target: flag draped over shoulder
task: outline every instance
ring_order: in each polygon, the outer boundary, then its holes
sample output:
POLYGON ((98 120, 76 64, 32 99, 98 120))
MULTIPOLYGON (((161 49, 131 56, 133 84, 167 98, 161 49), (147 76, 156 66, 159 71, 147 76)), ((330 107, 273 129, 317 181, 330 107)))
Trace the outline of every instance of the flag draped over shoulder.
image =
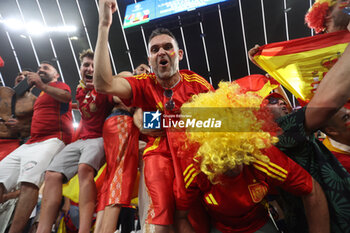
POLYGON ((337 61, 350 41, 350 33, 347 31, 341 31, 337 32, 331 33, 282 42, 268 44, 260 47, 259 51, 255 54, 254 59, 256 63, 273 77, 299 99, 306 102, 310 100, 314 94, 320 82, 329 70, 337 61))

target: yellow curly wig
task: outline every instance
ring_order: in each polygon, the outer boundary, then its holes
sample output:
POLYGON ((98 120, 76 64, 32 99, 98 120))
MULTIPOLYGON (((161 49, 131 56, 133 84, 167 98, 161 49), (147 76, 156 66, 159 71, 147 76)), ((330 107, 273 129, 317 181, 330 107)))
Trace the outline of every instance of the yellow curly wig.
MULTIPOLYGON (((256 111, 259 111, 263 98, 253 93, 241 93, 239 85, 235 83, 221 82, 218 89, 214 92, 204 93, 192 97, 192 101, 182 105, 181 112, 184 115, 192 115, 192 118, 199 119, 208 119, 213 117, 212 112, 215 112, 215 119, 226 119, 226 122, 231 122, 230 126, 221 125, 228 128, 226 132, 218 132, 198 130, 199 131, 192 130, 186 131, 187 138, 188 142, 198 144, 199 148, 194 160, 199 163, 200 170, 206 174, 212 183, 217 183, 216 179, 218 175, 223 174, 241 164, 249 164, 258 159, 269 163, 269 158, 262 153, 261 149, 267 148, 278 141, 277 137, 271 136, 273 135, 263 130, 266 119, 258 119, 256 111), (208 108, 208 111, 201 111, 197 113, 193 109, 197 108, 208 108), (225 110, 215 111, 210 111, 209 108, 219 108, 225 110)), ((271 125, 276 125, 272 122, 271 125)))

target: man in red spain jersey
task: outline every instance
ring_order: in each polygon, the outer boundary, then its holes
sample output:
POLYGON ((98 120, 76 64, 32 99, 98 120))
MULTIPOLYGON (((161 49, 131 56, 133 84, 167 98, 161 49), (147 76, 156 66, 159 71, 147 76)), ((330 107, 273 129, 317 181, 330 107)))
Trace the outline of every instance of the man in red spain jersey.
POLYGON ((41 213, 37 232, 50 232, 58 212, 62 196, 62 182, 68 182, 77 172, 79 179, 79 232, 89 232, 91 227, 91 222, 95 208, 96 198, 96 188, 94 180, 94 176, 104 162, 104 155, 102 133, 103 122, 110 112, 113 106, 111 96, 97 93, 94 88, 92 81, 94 68, 93 61, 94 53, 90 50, 85 50, 80 55, 80 62, 81 60, 80 72, 82 79, 78 85, 76 97, 81 115, 81 128, 79 134, 78 140, 66 146, 53 160, 47 169, 45 177, 45 183, 41 213))
MULTIPOLYGON (((348 46, 340 58, 327 73, 319 85, 315 94, 310 101, 305 107, 285 116, 281 115, 281 117, 276 120, 285 133, 279 135, 280 141, 276 146, 291 158, 306 169, 319 183, 324 191, 328 201, 330 215, 331 229, 335 233, 348 231, 350 228, 350 214, 347 210, 350 206, 349 173, 345 171, 342 165, 333 154, 322 145, 322 143, 313 136, 314 132, 325 127, 325 123, 349 100, 349 91, 350 79, 347 78, 350 74, 348 63, 350 59, 350 48, 348 46), (347 207, 339 208, 340 204, 347 207)), ((317 0, 309 10, 305 18, 305 20, 310 28, 314 29, 318 33, 322 32, 333 33, 341 30, 350 29, 350 16, 344 12, 344 8, 349 6, 349 1, 337 0, 317 0)), ((297 232, 306 232, 306 222, 302 212, 302 202, 297 198, 282 192, 285 200, 284 211, 288 228, 293 229, 297 232)), ((256 46, 248 52, 251 60, 260 47, 256 46)), ((275 103, 275 107, 283 108, 285 106, 275 103)))
POLYGON ((349 103, 341 108, 326 124, 321 130, 327 135, 327 138, 322 142, 334 155, 348 172, 350 174, 350 108, 349 103))
MULTIPOLYGON (((96 223, 95 232, 99 232, 101 227, 102 232, 114 232, 117 226, 118 219, 122 218, 122 207, 129 206, 132 198, 132 194, 136 179, 139 156, 139 130, 134 124, 133 116, 135 113, 135 108, 128 107, 117 97, 113 95, 114 107, 111 113, 106 119, 103 129, 103 135, 106 163, 106 174, 103 183, 102 189, 98 194, 97 216, 96 223)), ((128 77, 145 73, 150 74, 150 67, 145 64, 139 64, 132 73, 125 71, 118 74, 121 77, 128 77)))
POLYGON ((213 228, 211 232, 220 233, 240 232, 251 233, 255 232, 270 233, 278 232, 269 218, 267 207, 267 202, 265 198, 270 189, 277 186, 297 196, 301 196, 304 202, 305 210, 308 215, 309 225, 310 229, 315 229, 315 224, 319 224, 321 231, 316 232, 329 232, 329 224, 327 204, 325 197, 318 183, 301 167, 275 147, 273 146, 261 151, 269 158, 269 162, 258 160, 248 165, 239 165, 233 169, 225 171, 222 175, 217 176, 218 183, 211 183, 207 176, 203 173, 195 169, 198 164, 192 163, 184 167, 184 175, 189 199, 184 202, 178 202, 178 209, 187 210, 191 208, 193 202, 200 198, 206 207, 207 210, 210 215, 213 228), (318 222, 310 216, 318 214, 318 222))
POLYGON ((37 202, 39 188, 43 180, 43 175, 50 162, 58 152, 64 148, 65 144, 70 143, 72 135, 71 94, 71 90, 67 84, 57 81, 59 77, 57 70, 50 64, 46 62, 42 62, 39 67, 37 73, 29 72, 27 74, 29 85, 34 85, 42 91, 34 105, 34 110, 31 127, 31 135, 27 143, 19 147, 0 162, 0 199, 5 191, 9 192, 19 183, 21 184, 20 195, 11 227, 9 232, 22 232, 31 213, 37 202))
MULTIPOLYGON (((114 232, 117 226, 119 215, 123 206, 129 206, 137 173, 138 157, 138 145, 139 131, 133 122, 133 118, 134 108, 126 107, 118 97, 114 96, 113 95, 114 107, 111 114, 106 119, 103 128, 103 136, 106 161, 106 172, 102 187, 98 193, 97 218, 95 232, 100 232, 101 228, 103 232, 114 232)), ((132 76, 132 73, 124 71, 118 74, 127 77, 132 76)))
MULTIPOLYGON (((108 53, 108 35, 112 20, 112 15, 116 10, 116 4, 115 0, 102 0, 100 3, 100 20, 99 25, 98 40, 96 48, 94 82, 97 91, 116 95, 125 102, 133 106, 142 108, 143 111, 160 111, 155 114, 173 114, 178 113, 182 104, 190 99, 192 95, 213 90, 212 86, 203 78, 196 74, 187 70, 179 71, 179 62, 183 56, 183 52, 179 47, 174 37, 167 29, 159 29, 154 31, 150 37, 148 45, 149 57, 149 63, 154 72, 150 74, 144 74, 127 78, 113 78, 108 53)), ((167 136, 149 137, 149 141, 144 152, 144 159, 145 165, 144 172, 146 185, 151 198, 148 220, 155 232, 169 232, 169 227, 173 222, 173 215, 175 208, 175 200, 174 193, 177 195, 185 195, 181 170, 179 164, 178 157, 176 156, 175 149, 171 144, 171 132, 165 131, 167 136), (174 192, 173 187, 177 188, 174 192)))

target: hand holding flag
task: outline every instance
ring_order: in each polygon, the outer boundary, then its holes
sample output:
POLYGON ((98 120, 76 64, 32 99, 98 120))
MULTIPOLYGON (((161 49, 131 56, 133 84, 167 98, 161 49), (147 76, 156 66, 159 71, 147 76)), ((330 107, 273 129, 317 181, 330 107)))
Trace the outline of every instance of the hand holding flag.
POLYGON ((250 52, 253 59, 259 66, 267 72, 299 99, 308 102, 313 96, 320 82, 333 65, 337 62, 350 40, 350 33, 347 31, 339 31, 341 32, 336 32, 293 40, 269 44, 259 47, 257 53, 253 54, 257 48, 255 47, 250 52))

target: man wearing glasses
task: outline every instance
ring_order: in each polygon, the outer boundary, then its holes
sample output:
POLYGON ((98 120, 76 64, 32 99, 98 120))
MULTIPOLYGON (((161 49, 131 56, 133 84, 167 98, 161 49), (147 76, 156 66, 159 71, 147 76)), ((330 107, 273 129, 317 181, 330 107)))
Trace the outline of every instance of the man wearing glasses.
POLYGON ((266 98, 268 101, 267 105, 274 118, 274 119, 278 119, 280 117, 288 115, 290 112, 291 114, 291 109, 283 97, 283 96, 277 93, 273 93, 266 97, 266 98))
MULTIPOLYGON (((183 51, 179 49, 178 44, 171 32, 166 29, 157 29, 153 31, 149 39, 148 47, 149 53, 149 63, 155 73, 139 75, 127 78, 113 78, 107 47, 109 29, 112 23, 112 15, 116 10, 116 4, 115 0, 100 0, 100 17, 98 38, 95 55, 95 66, 94 81, 97 91, 116 95, 121 98, 124 102, 136 107, 140 107, 144 111, 160 111, 156 113, 173 114, 179 113, 182 104, 190 99, 192 95, 213 90, 212 86, 203 78, 189 70, 179 71, 179 62, 183 56, 183 51)), ((171 146, 171 133, 167 131, 163 132, 157 137, 149 137, 149 141, 144 151, 145 173, 145 179, 146 185, 151 197, 151 208, 147 219, 156 232, 169 232, 169 227, 173 222, 173 215, 175 208, 175 200, 173 187, 177 188, 175 192, 177 196, 185 193, 184 186, 182 190, 183 180, 182 173, 179 164, 178 157, 176 156, 175 147, 171 146)))
MULTIPOLYGON (((349 184, 350 176, 332 153, 318 140, 314 137, 313 133, 326 126, 326 122, 344 105, 349 96, 349 70, 347 69, 349 60, 349 45, 341 58, 332 68, 327 74, 320 84, 315 95, 308 105, 303 108, 296 111, 291 114, 285 115, 280 110, 280 116, 275 116, 276 121, 284 132, 279 137, 279 142, 276 146, 282 151, 304 168, 319 182, 326 195, 328 203, 330 215, 331 232, 349 232, 350 214, 347 210, 350 208, 350 188, 349 184)), ((319 32, 323 31, 330 32, 341 30, 349 29, 349 16, 342 9, 348 5, 348 1, 336 0, 330 0, 328 1, 316 1, 306 16, 306 21, 310 27, 319 32), (327 7, 325 14, 319 14, 321 4, 327 7)), ((283 194, 286 201, 284 210, 288 227, 294 232, 306 232, 307 227, 306 219, 302 211, 302 202, 287 194, 283 194)), ((283 105, 274 104, 269 100, 268 108, 274 113, 274 109, 277 108, 283 109, 283 105)), ((249 51, 249 57, 253 56, 258 46, 249 51)))

